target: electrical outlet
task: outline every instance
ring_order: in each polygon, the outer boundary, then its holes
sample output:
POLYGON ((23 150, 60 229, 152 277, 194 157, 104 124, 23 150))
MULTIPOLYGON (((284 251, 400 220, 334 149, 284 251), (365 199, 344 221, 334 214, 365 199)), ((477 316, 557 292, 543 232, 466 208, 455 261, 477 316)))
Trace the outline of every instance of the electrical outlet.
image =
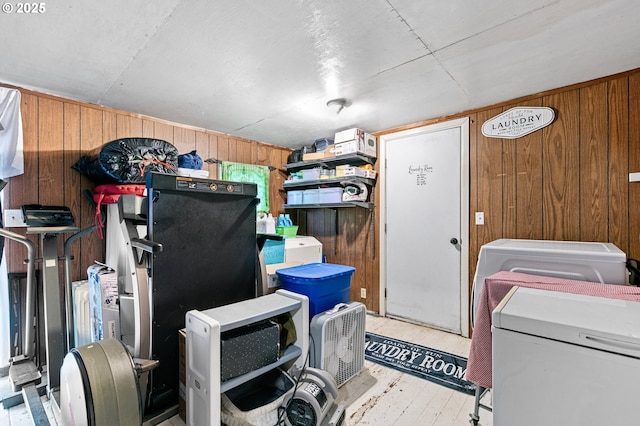
POLYGON ((361 298, 364 298, 362 299, 366 298, 366 288, 361 288, 361 298))
POLYGON ((27 226, 24 220, 23 214, 21 209, 8 209, 4 211, 3 226, 7 228, 16 227, 25 227, 27 226))
POLYGON ((476 212, 475 215, 475 224, 478 225, 484 225, 484 212, 476 212))

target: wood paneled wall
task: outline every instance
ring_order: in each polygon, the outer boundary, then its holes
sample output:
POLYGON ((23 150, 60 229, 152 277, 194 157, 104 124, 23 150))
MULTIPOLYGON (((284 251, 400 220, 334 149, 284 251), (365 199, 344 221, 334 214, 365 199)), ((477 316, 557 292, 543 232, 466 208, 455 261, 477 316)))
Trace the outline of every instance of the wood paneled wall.
MULTIPOLYGON (((5 191, 5 208, 18 209, 24 204, 65 205, 71 208, 77 224, 82 230, 94 224, 95 212, 83 194, 83 190, 92 190, 95 184, 70 167, 85 153, 114 139, 126 137, 150 137, 165 140, 175 145, 180 153, 186 153, 195 149, 203 159, 216 159, 271 166, 276 168, 270 175, 270 203, 274 216, 284 201, 284 194, 281 190, 285 175, 280 168, 286 161, 290 150, 232 136, 102 107, 54 97, 21 89, 22 97, 21 111, 23 120, 24 138, 25 173, 10 179, 5 191)), ((73 257, 73 280, 86 279, 86 268, 96 261, 104 261, 104 243, 95 232, 73 243, 72 250, 73 257)), ((8 272, 20 272, 25 270, 23 262, 27 255, 23 245, 8 241, 6 249, 8 272)), ((217 178, 218 165, 204 163, 204 168, 209 169, 211 179, 217 178)), ((59 253, 62 253, 62 243, 69 235, 60 238, 59 253)), ((38 236, 29 236, 38 245, 38 236)))
POLYGON ((640 183, 629 182, 629 173, 640 171, 640 99, 638 95, 640 84, 640 72, 636 71, 553 91, 472 114, 471 137, 471 218, 476 211, 485 211, 485 226, 470 225, 470 282, 475 271, 479 247, 498 238, 517 238, 555 240, 612 242, 632 258, 640 257, 640 183), (482 135, 481 126, 486 120, 514 106, 544 106, 554 108, 556 120, 544 129, 515 140, 488 138, 482 135))
MULTIPOLYGON (((499 238, 515 238, 612 242, 626 252, 629 258, 640 258, 640 183, 628 182, 629 172, 640 172, 640 69, 530 96, 488 107, 375 133, 379 135, 462 117, 470 117, 470 187, 469 283, 471 287, 480 246, 499 238), (555 109, 556 119, 550 126, 519 139, 509 140, 483 137, 481 123, 514 106, 546 106, 555 109), (473 221, 475 211, 485 212, 485 225, 477 227, 473 221)), ((154 137, 172 142, 183 153, 196 149, 202 157, 281 167, 286 161, 289 150, 214 132, 23 90, 22 110, 25 140, 25 174, 11 179, 5 191, 10 209, 29 203, 63 204, 71 207, 80 225, 85 228, 93 223, 94 213, 81 193, 94 185, 69 167, 85 152, 113 139, 130 136, 154 137)), ((302 234, 315 236, 322 242, 327 261, 356 267, 351 288, 351 299, 364 303, 369 311, 379 312, 379 205, 376 201, 375 211, 353 208, 290 211, 302 234), (362 287, 366 292, 366 298, 360 298, 362 287)), ((74 244, 73 279, 84 277, 87 266, 104 256, 104 243, 94 233, 74 244)), ((287 197, 280 187, 286 175, 280 169, 271 173, 270 203, 275 216, 287 197)), ((9 272, 23 271, 24 249, 15 243, 8 243, 9 272)), ((217 165, 206 165, 213 179, 217 177, 217 165)), ((375 188, 374 200, 378 200, 379 188, 375 188)))
POLYGON ((379 135, 468 116, 470 120, 470 162, 469 285, 471 289, 480 247, 484 244, 500 238, 611 242, 625 252, 628 258, 640 258, 640 182, 629 182, 629 172, 640 172, 640 69, 521 98, 485 108, 439 118, 377 133, 379 135), (514 106, 543 106, 553 108, 557 117, 551 125, 524 137, 511 140, 485 137, 481 131, 482 123, 514 106), (481 226, 474 224, 475 212, 485 212, 485 224, 481 226))
POLYGON ((374 212, 364 208, 354 207, 350 208, 297 210, 294 214, 294 222, 299 224, 302 233, 306 235, 312 235, 322 243, 326 262, 356 267, 351 282, 351 291, 350 300, 365 304, 367 310, 379 312, 379 265, 377 229, 372 226, 372 221, 375 217, 374 212), (365 298, 362 297, 361 289, 365 289, 365 298))

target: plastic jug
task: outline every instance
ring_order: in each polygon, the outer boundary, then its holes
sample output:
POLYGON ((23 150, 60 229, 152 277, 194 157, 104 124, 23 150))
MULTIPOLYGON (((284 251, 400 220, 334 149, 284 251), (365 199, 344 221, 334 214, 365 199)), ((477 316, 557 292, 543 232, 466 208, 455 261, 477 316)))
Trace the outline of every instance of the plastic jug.
POLYGON ((256 232, 259 233, 267 233, 267 215, 264 213, 257 213, 256 226, 256 232))
POLYGON ((276 223, 275 218, 271 215, 273 214, 269 213, 266 219, 266 233, 269 234, 275 234, 276 232, 276 223))

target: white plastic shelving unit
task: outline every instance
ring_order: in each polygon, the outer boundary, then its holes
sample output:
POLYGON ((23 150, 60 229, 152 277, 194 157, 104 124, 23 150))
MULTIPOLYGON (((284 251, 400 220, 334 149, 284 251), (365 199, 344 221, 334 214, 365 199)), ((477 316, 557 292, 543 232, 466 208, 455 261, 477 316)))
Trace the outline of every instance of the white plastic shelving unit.
POLYGON ((220 394, 278 367, 289 368, 294 364, 299 368, 303 368, 309 345, 309 304, 307 296, 279 289, 276 293, 203 311, 192 310, 186 313, 186 383, 187 425, 220 425, 220 394), (221 333, 280 315, 287 312, 291 312, 296 329, 296 340, 282 355, 276 362, 223 382, 220 378, 221 345, 220 340, 221 333))

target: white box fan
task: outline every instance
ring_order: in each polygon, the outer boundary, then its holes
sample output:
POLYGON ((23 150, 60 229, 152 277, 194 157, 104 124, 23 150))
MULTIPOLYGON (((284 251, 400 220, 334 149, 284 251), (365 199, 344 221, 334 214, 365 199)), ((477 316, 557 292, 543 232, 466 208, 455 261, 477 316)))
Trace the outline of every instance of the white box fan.
POLYGON ((341 386, 360 372, 364 365, 365 340, 366 308, 362 303, 352 302, 348 304, 342 303, 338 304, 332 309, 319 314, 313 317, 310 327, 311 343, 311 351, 310 363, 311 367, 317 368, 327 371, 335 378, 337 386, 341 386))

